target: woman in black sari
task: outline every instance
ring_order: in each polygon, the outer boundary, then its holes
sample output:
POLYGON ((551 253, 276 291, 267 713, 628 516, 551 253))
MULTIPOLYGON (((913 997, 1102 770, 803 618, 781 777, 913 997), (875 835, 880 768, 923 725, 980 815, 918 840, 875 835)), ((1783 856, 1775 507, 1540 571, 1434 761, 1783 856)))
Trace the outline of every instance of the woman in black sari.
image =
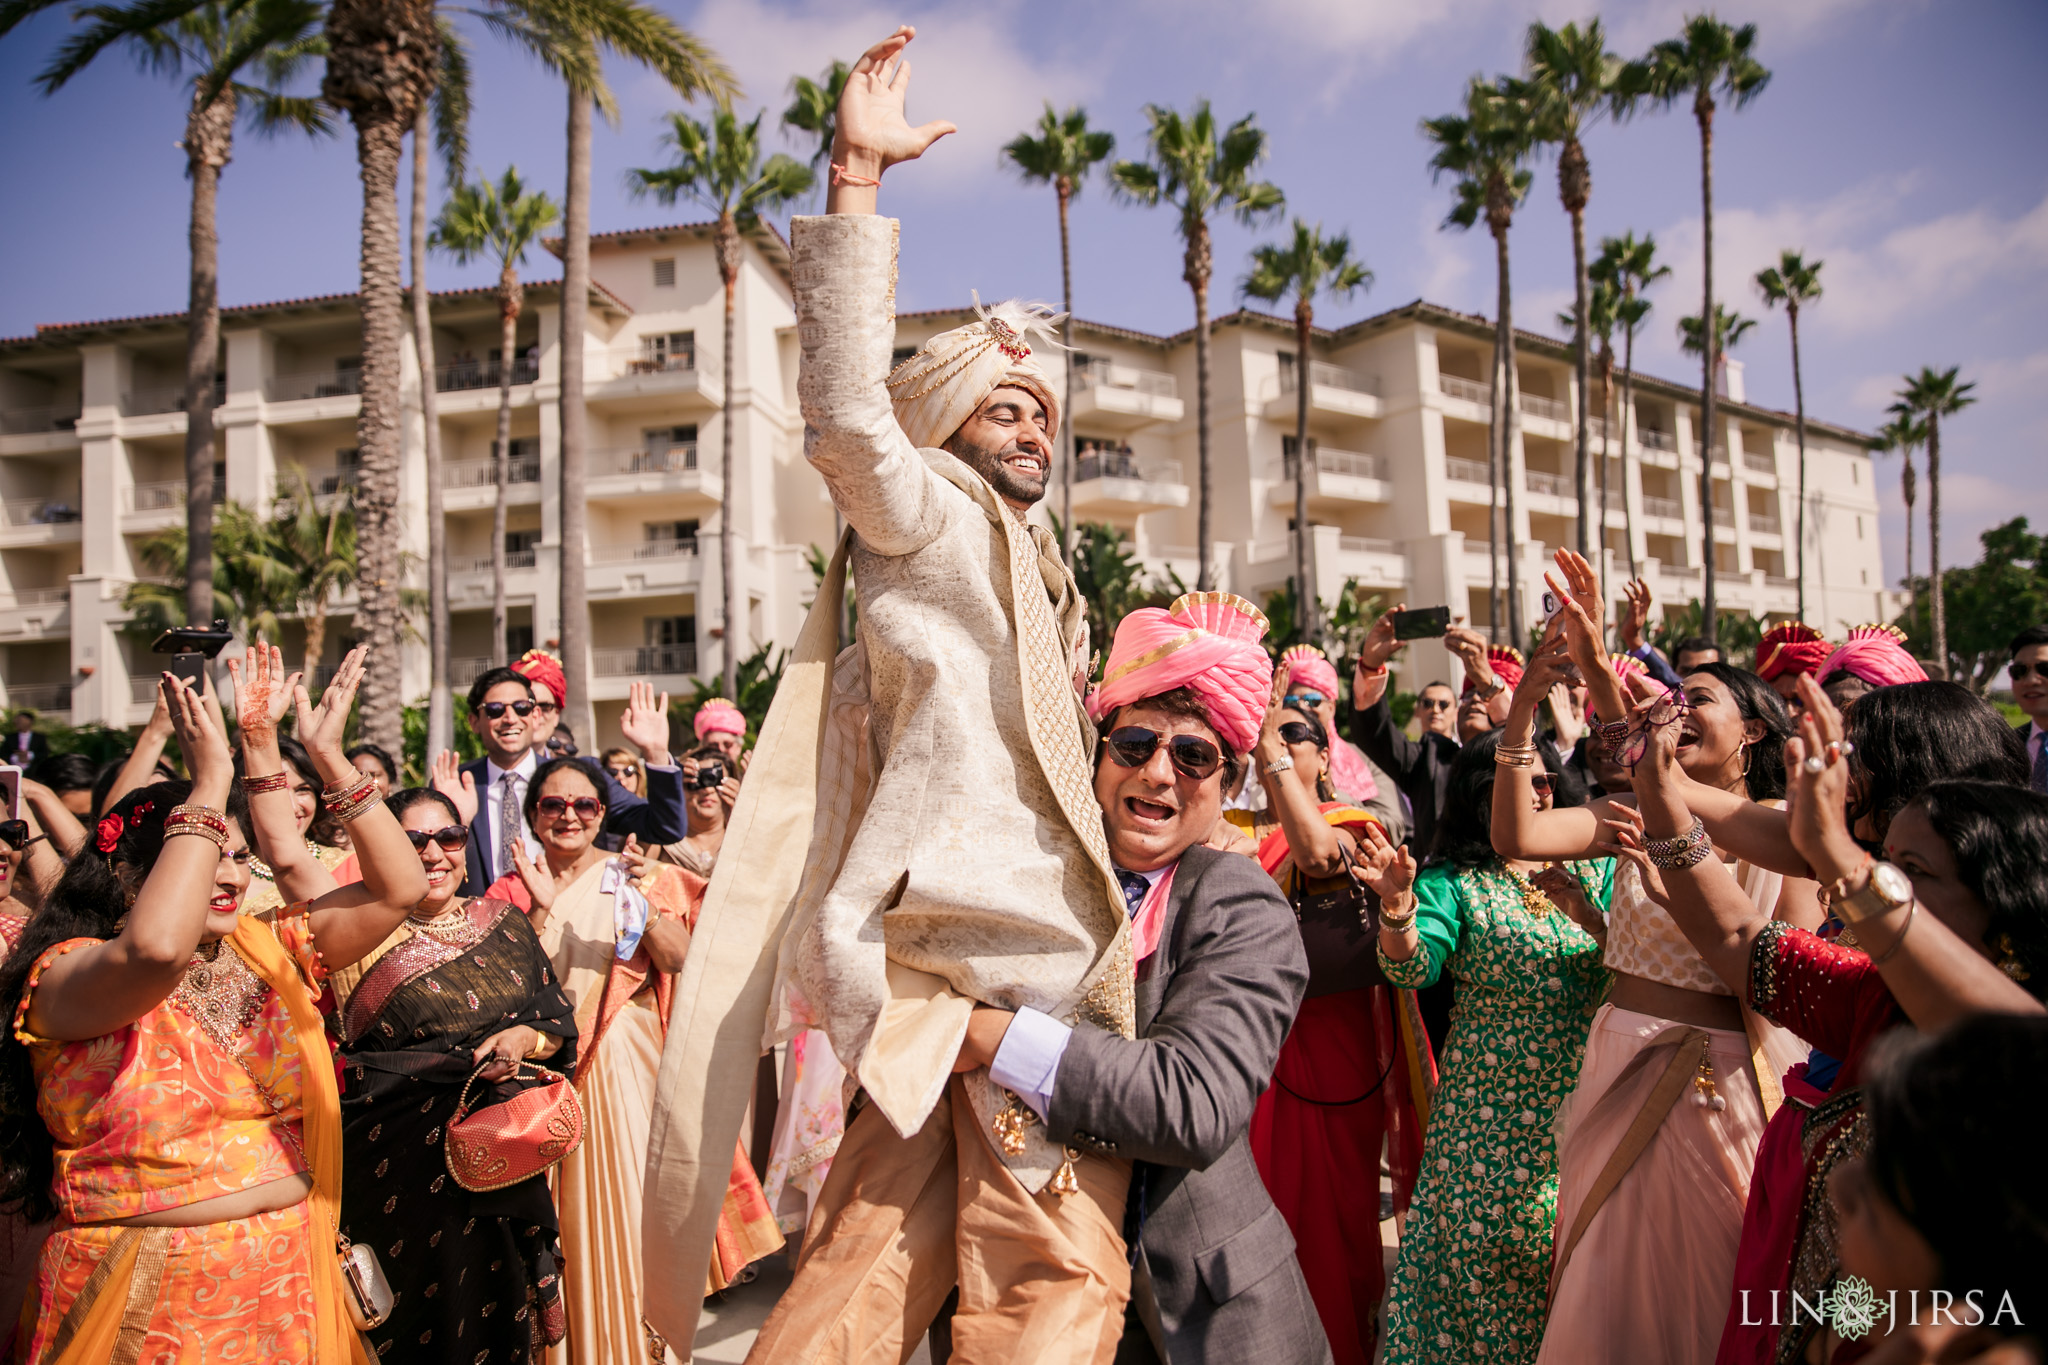
POLYGON ((342 1232, 376 1251, 397 1298, 390 1318, 369 1336, 380 1365, 414 1361, 532 1365, 564 1334, 557 1214, 544 1175, 487 1194, 466 1191, 448 1174, 444 1131, 471 1071, 488 1062, 482 1080, 502 1082, 472 1093, 472 1104, 493 1103, 517 1092, 505 1079, 522 1058, 565 1073, 574 1068, 575 1016, 525 915, 503 902, 457 896, 464 872, 466 832, 451 802, 429 789, 394 792, 387 802, 420 851, 430 888, 406 924, 412 936, 391 946, 367 969, 340 1011, 345 1161, 342 1232))

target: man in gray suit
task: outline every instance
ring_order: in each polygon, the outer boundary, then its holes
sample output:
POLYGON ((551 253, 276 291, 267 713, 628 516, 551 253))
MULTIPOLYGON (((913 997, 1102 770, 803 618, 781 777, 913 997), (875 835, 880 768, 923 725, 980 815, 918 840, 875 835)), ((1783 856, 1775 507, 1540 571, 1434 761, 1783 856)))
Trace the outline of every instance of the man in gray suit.
MULTIPOLYGON (((1243 721, 1264 709, 1255 676, 1230 679, 1169 668, 1149 680, 1159 694, 1118 701, 1102 716, 1095 782, 1112 857, 1133 916, 1137 1037, 1134 1041, 1087 1023, 1071 1027, 1033 1011, 975 1010, 962 1061, 982 1065, 1042 1117, 1051 1140, 1136 1163, 1123 1227, 1133 1262, 1132 1296, 1117 1362, 1287 1362, 1329 1361, 1330 1351, 1294 1252, 1293 1237, 1262 1183, 1246 1138, 1254 1103, 1267 1085, 1307 984, 1306 961, 1292 913, 1270 877, 1252 859, 1205 846, 1249 742, 1243 721), (1219 686, 1244 692, 1232 724, 1218 715, 1219 686)), ((1115 680, 1125 640, 1122 630, 1107 673, 1115 680)))

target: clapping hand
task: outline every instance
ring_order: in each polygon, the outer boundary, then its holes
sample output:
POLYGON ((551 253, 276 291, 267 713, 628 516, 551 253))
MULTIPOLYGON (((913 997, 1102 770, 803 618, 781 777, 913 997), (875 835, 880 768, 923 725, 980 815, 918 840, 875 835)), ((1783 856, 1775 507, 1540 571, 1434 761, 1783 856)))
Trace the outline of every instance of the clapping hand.
POLYGON ((567 885, 568 877, 557 878, 544 859, 534 860, 527 855, 523 839, 515 838, 511 842, 511 851, 515 870, 527 888, 535 912, 542 915, 550 911, 557 894, 567 885))
POLYGON ((330 760, 348 766, 343 750, 346 727, 362 678, 369 645, 358 645, 344 657, 317 704, 313 703, 300 675, 296 674, 290 679, 298 737, 312 755, 327 755, 330 760))

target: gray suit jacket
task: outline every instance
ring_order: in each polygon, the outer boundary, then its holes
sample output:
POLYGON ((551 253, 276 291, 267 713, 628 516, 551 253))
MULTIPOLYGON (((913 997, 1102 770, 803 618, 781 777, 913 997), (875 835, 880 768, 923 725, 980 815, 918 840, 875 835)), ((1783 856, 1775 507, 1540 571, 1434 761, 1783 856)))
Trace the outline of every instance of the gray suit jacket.
POLYGON ((1074 1031, 1057 1070, 1046 1128, 1061 1141, 1134 1159, 1133 1200, 1144 1199, 1139 1272, 1134 1278, 1133 1313, 1147 1324, 1146 1334, 1128 1334, 1119 1361, 1145 1356, 1133 1335, 1145 1336, 1170 1365, 1216 1362, 1299 1365, 1332 1358, 1295 1255, 1293 1238, 1258 1174, 1246 1137, 1254 1103, 1267 1086, 1307 985, 1306 961, 1293 914, 1271 879, 1253 859, 1197 846, 1184 854, 1174 878, 1158 950, 1137 967, 1135 1041, 1083 1023, 1074 1031))

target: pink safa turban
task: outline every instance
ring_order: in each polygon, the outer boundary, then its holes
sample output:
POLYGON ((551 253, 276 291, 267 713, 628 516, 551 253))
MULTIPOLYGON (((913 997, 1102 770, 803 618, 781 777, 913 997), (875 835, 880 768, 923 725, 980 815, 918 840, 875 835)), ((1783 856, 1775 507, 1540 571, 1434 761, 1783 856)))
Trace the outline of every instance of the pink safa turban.
MULTIPOLYGON (((1362 752, 1339 735, 1329 734, 1330 774, 1336 789, 1347 797, 1360 801, 1377 799, 1379 789, 1369 763, 1362 752)), ((1337 672, 1322 651, 1314 645, 1299 644, 1282 653, 1281 666, 1286 670, 1290 686, 1298 684, 1320 693, 1334 705, 1339 696, 1337 672)))
POLYGON ((1131 612, 1118 625, 1102 683, 1087 699, 1088 714, 1099 722, 1122 706, 1185 686, 1201 697, 1219 737, 1238 755, 1248 752, 1258 737, 1271 693, 1273 665, 1260 642, 1269 626, 1266 617, 1251 602, 1230 593, 1185 594, 1168 609, 1144 608, 1131 612))
MULTIPOLYGON (((1647 667, 1639 658, 1625 654, 1609 655, 1608 663, 1617 680, 1622 683, 1624 696, 1628 696, 1627 679, 1631 674, 1647 674, 1647 667)), ((1597 720, 1596 710, 1590 692, 1585 703, 1585 718, 1590 722, 1597 720)))
POLYGON ((693 719, 693 730, 700 743, 715 733, 727 733, 745 736, 746 721, 743 713, 731 701, 721 698, 711 698, 698 708, 693 719))
POLYGON ((1338 677, 1335 669, 1320 649, 1312 645, 1303 644, 1291 647, 1282 654, 1281 663, 1286 669, 1290 684, 1299 682, 1333 700, 1338 697, 1338 677))
POLYGON ((1847 671, 1875 688, 1929 680, 1925 671, 1904 647, 1904 633, 1894 626, 1878 623, 1852 627, 1845 643, 1833 651, 1815 671, 1816 678, 1823 683, 1837 672, 1847 671))

